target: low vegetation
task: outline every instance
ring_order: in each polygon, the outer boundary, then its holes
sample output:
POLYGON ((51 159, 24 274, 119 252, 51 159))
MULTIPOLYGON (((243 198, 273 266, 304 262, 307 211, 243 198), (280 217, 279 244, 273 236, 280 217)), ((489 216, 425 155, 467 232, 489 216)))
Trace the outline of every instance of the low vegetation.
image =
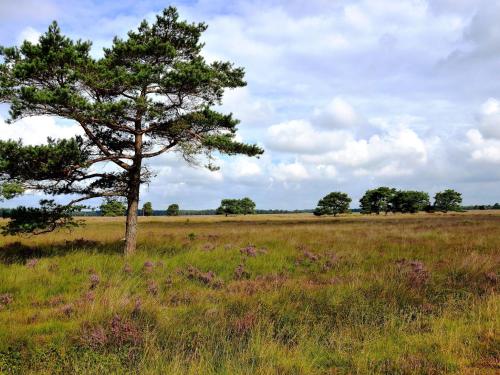
POLYGON ((55 232, 43 237, 1 237, 0 248, 0 374, 92 374, 115 373, 174 374, 495 374, 500 369, 500 299, 498 294, 500 258, 500 215, 491 210, 471 213, 428 214, 376 216, 352 215, 335 218, 316 218, 311 214, 225 217, 141 217, 137 254, 128 258, 122 256, 124 218, 88 218, 87 225, 72 232, 55 232))

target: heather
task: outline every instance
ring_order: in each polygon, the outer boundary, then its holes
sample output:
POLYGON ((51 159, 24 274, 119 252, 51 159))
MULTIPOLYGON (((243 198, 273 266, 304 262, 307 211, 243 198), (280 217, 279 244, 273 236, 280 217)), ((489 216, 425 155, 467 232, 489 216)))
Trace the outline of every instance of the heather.
POLYGON ((379 216, 345 215, 335 218, 315 217, 310 214, 286 215, 255 215, 232 217, 142 217, 139 222, 138 252, 130 258, 122 255, 124 218, 88 218, 82 228, 31 237, 5 237, 0 239, 0 374, 95 374, 100 373, 187 374, 437 374, 448 373, 493 374, 500 370, 500 299, 498 295, 500 260, 500 215, 491 211, 464 213, 395 215, 379 216))

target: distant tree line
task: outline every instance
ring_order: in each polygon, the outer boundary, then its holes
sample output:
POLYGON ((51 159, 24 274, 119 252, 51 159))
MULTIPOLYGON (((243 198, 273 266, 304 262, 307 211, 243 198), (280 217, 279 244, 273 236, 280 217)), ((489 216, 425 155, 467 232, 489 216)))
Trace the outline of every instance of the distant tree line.
POLYGON ((492 205, 479 205, 463 206, 462 208, 465 210, 500 210, 500 203, 496 203, 492 205))
MULTIPOLYGON (((111 198, 107 198, 100 206, 100 211, 88 211, 82 216, 122 216, 126 215, 127 208, 124 201, 119 199, 111 198)), ((165 211, 157 211, 153 210, 152 202, 145 202, 141 210, 138 210, 138 214, 144 216, 178 216, 180 212, 178 204, 170 204, 165 211)))
MULTIPOLYGON (((435 194, 433 204, 431 204, 429 194, 421 191, 403 190, 387 187, 379 187, 375 189, 367 190, 360 200, 360 208, 350 209, 349 206, 352 200, 346 193, 338 192, 332 192, 321 199, 315 209, 292 210, 272 209, 257 209, 254 201, 247 197, 240 199, 223 199, 218 209, 186 210, 181 210, 178 204, 174 203, 169 205, 166 210, 154 210, 151 202, 146 202, 138 212, 139 215, 148 216, 185 216, 208 215, 274 214, 313 213, 318 216, 329 215, 335 216, 342 213, 353 212, 359 212, 363 214, 414 213, 419 211, 434 212, 441 212, 471 210, 500 210, 500 204, 461 206, 462 200, 461 194, 451 189, 444 190, 435 194)), ((83 210, 75 213, 76 216, 126 216, 126 205, 122 200, 110 198, 103 201, 99 209, 83 210)), ((9 218, 12 210, 8 208, 0 208, 0 217, 9 218)))
MULTIPOLYGON (((429 194, 423 191, 403 190, 387 187, 379 187, 375 189, 367 190, 360 200, 360 213, 365 214, 396 213, 415 213, 421 211, 432 212, 441 211, 439 212, 458 211, 462 210, 461 204, 462 200, 461 194, 451 189, 436 193, 434 197, 434 203, 431 205, 429 194)), ((349 212, 349 206, 351 199, 346 193, 338 192, 331 192, 319 201, 314 213, 316 216, 329 215, 337 216, 335 215, 349 212)))

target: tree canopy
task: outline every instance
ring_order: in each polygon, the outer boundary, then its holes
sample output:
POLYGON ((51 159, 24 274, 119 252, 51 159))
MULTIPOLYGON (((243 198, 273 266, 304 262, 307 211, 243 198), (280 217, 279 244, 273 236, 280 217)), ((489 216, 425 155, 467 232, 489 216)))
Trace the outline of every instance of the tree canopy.
POLYGON ((423 210, 430 205, 429 194, 425 192, 419 191, 407 191, 401 190, 396 192, 392 202, 392 212, 415 213, 423 210))
POLYGON ((101 204, 100 209, 102 217, 103 216, 121 216, 125 215, 127 209, 125 205, 121 200, 112 198, 108 198, 101 204))
POLYGON ((320 199, 316 208, 314 211, 314 215, 318 216, 327 215, 332 215, 336 216, 339 214, 349 212, 349 204, 351 203, 351 199, 346 193, 338 192, 332 192, 327 195, 321 199, 320 199))
POLYGON ((373 213, 380 214, 380 212, 388 213, 388 212, 392 211, 392 207, 396 193, 396 189, 387 187, 379 187, 379 188, 368 190, 360 200, 360 207, 362 213, 373 213))
POLYGON ((136 228, 140 184, 150 181, 152 174, 145 161, 163 153, 175 151, 190 164, 204 165, 210 169, 216 169, 214 153, 255 156, 262 154, 263 150, 255 145, 235 141, 238 121, 230 114, 223 114, 211 109, 215 105, 220 104, 225 90, 245 86, 244 71, 228 62, 216 61, 208 64, 200 53, 203 46, 199 39, 207 27, 204 23, 189 23, 179 20, 177 9, 170 7, 157 16, 153 24, 143 21, 136 31, 130 31, 125 38, 114 38, 112 46, 104 49, 103 58, 94 58, 90 53, 92 42, 79 40, 74 41, 63 35, 56 22, 52 23, 36 44, 26 41, 18 47, 0 47, 0 102, 10 104, 10 123, 25 117, 47 115, 71 120, 81 127, 82 135, 70 139, 50 140, 46 145, 28 146, 19 141, 0 141, 0 183, 12 184, 22 189, 38 190, 48 195, 71 195, 75 199, 64 205, 52 203, 41 210, 26 211, 22 221, 13 215, 8 227, 20 226, 28 231, 30 217, 39 229, 48 230, 71 224, 72 207, 86 200, 98 197, 124 197, 127 201, 127 211, 125 253, 132 253, 136 246, 136 228), (112 170, 100 168, 100 164, 107 162, 116 165, 112 170), (42 227, 48 210, 55 216, 42 227))
POLYGON ((169 216, 178 216, 179 214, 179 205, 177 204, 170 204, 167 209, 166 211, 166 215, 169 216))
POLYGON ((250 198, 246 197, 241 199, 222 199, 220 206, 216 209, 216 214, 222 215, 226 215, 249 214, 255 213, 255 209, 256 205, 250 198))
POLYGON ((142 211, 144 216, 152 216, 153 214, 153 210, 152 203, 150 202, 146 202, 143 206, 142 211))
POLYGON ((247 214, 251 214, 255 213, 255 211, 256 205, 254 201, 247 197, 244 198, 239 201, 239 205, 240 203, 241 213, 245 215, 247 214))
POLYGON ((395 188, 383 187, 379 187, 375 189, 367 190, 363 197, 360 200, 361 213, 365 214, 369 214, 373 213, 378 214, 382 212, 386 213, 390 212, 413 213, 426 209, 430 206, 429 197, 429 193, 418 191, 396 190, 395 188))
POLYGON ((440 211, 444 212, 453 211, 457 211, 461 209, 462 198, 461 193, 454 191, 456 190, 448 189, 441 192, 436 193, 434 199, 435 200, 434 205, 434 209, 440 211))

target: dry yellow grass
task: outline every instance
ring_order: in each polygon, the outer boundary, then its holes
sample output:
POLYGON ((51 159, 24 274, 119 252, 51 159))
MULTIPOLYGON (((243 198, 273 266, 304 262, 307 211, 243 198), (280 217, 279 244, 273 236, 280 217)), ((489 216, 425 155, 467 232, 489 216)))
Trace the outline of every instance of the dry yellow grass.
POLYGON ((500 256, 500 214, 494 211, 468 213, 373 216, 349 215, 338 218, 318 218, 308 214, 217 217, 140 218, 138 254, 127 260, 120 255, 124 218, 87 218, 85 226, 70 233, 60 232, 41 237, 0 239, 0 371, 7 373, 67 373, 318 374, 426 374, 451 373, 492 374, 499 371, 500 299, 498 295, 500 256))

